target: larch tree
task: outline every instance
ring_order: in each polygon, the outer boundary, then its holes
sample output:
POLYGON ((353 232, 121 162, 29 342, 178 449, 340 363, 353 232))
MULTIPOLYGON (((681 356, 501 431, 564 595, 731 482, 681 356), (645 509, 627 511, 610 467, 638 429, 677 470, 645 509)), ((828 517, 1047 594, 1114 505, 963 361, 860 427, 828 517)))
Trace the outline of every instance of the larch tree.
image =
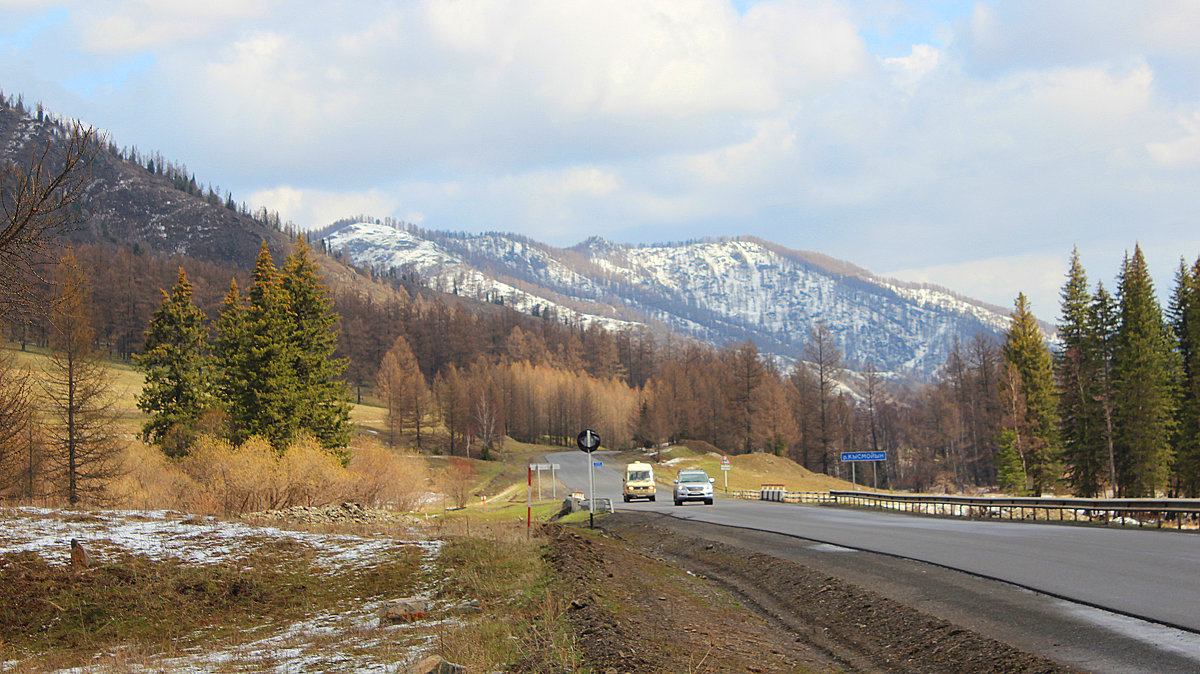
POLYGON ((817 428, 818 438, 821 450, 821 472, 828 474, 837 434, 833 408, 836 398, 835 392, 837 384, 836 377, 842 368, 842 353, 835 343, 834 336, 825 320, 820 320, 809 331, 809 338, 805 348, 805 356, 813 364, 816 377, 817 428))
POLYGON ((753 342, 749 340, 722 354, 730 374, 729 407, 732 418, 731 428, 736 431, 737 443, 742 453, 749 453, 755 449, 757 423, 766 406, 762 394, 763 383, 767 373, 761 361, 757 347, 753 342))
POLYGON ((424 378, 418 367, 415 357, 406 339, 399 335, 384 357, 377 378, 377 385, 386 410, 385 423, 388 443, 394 447, 399 446, 403 434, 407 428, 415 428, 418 448, 420 444, 421 415, 427 411, 430 394, 424 378))
POLYGON ((142 353, 135 355, 134 360, 145 371, 145 384, 137 399, 137 407, 151 416, 142 429, 144 439, 161 445, 166 454, 173 456, 185 455, 191 443, 195 422, 214 404, 211 357, 209 353, 203 312, 194 305, 192 287, 182 266, 169 295, 164 290, 162 305, 153 315, 146 335, 142 353))
POLYGON ((1005 429, 1016 432, 1013 445, 1022 456, 1027 477, 1034 495, 1039 496, 1054 483, 1058 475, 1059 448, 1057 430, 1058 418, 1051 357, 1045 341, 1023 293, 1019 293, 1002 351, 1005 360, 1012 368, 1010 375, 1002 378, 1002 388, 1008 388, 1009 416, 1005 429), (1018 386, 1020 390, 1010 390, 1018 386))
POLYGON ((106 487, 120 474, 119 456, 124 446, 115 432, 117 415, 110 386, 111 377, 95 350, 94 335, 90 310, 91 302, 86 274, 72 255, 68 254, 60 263, 57 295, 50 318, 52 329, 51 349, 42 383, 48 405, 47 413, 50 419, 47 428, 49 450, 47 458, 56 488, 72 505, 85 501, 102 501, 106 487))
POLYGON ((35 421, 34 396, 34 380, 29 370, 18 365, 14 356, 8 352, 0 353, 0 494, 21 494, 32 497, 32 489, 23 489, 33 477, 33 462, 37 432, 35 421))
POLYGON ((1118 284, 1118 300, 1120 323, 1116 336, 1113 359, 1115 458, 1118 495, 1127 498, 1155 496, 1166 484, 1171 453, 1170 442, 1173 408, 1174 353, 1142 251, 1135 245, 1134 254, 1123 261, 1118 284))
POLYGON ((465 452, 469 441, 471 412, 470 407, 469 387, 465 378, 454 364, 450 362, 438 376, 435 382, 435 392, 437 405, 442 421, 447 431, 447 454, 454 455, 461 449, 465 452))

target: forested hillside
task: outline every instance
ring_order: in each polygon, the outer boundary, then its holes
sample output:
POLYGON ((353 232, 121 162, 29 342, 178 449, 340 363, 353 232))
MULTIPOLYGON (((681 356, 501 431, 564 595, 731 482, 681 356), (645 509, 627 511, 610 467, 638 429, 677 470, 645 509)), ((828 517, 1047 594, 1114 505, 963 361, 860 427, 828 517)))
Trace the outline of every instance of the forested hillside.
MULTIPOLYGON (((818 320, 796 338, 800 365, 785 369, 750 339, 714 346, 627 323, 586 321, 541 303, 525 310, 507 301, 480 302, 437 289, 438 283, 412 269, 353 269, 318 243, 305 266, 308 291, 279 295, 273 267, 289 268, 304 245, 268 214, 251 217, 214 189, 198 189, 173 162, 114 149, 110 143, 97 148, 76 215, 81 223, 56 251, 57 271, 29 276, 30 299, 4 312, 3 328, 16 347, 69 355, 71 348, 117 360, 142 359, 152 319, 185 273, 200 332, 215 353, 231 343, 230 312, 260 312, 257 353, 271 353, 297 321, 262 318, 273 312, 298 313, 300 298, 328 298, 330 316, 304 338, 287 336, 296 374, 316 367, 303 364, 306 345, 337 339, 333 373, 345 399, 378 404, 387 410, 382 442, 393 448, 489 459, 504 451, 505 438, 568 445, 584 426, 598 429, 609 448, 689 440, 708 442, 724 453, 768 452, 791 457, 810 469, 845 477, 840 451, 885 450, 880 485, 894 488, 964 490, 1003 487, 1011 491, 1145 494, 1197 491, 1195 328, 1199 267, 1181 267, 1172 306, 1164 317, 1137 249, 1108 294, 1101 286, 1091 295, 1075 266, 1064 294, 1064 350, 1054 354, 1019 297, 1002 344, 989 330, 951 341, 930 383, 893 378, 866 362, 853 372, 834 325, 818 320), (64 342, 65 326, 87 326, 64 342)), ((39 447, 45 391, 33 386, 35 375, 10 362, 0 369, 0 458, 6 493, 22 494, 35 448, 39 447)), ((40 146, 58 152, 69 128, 7 102, 3 117, 9 170, 40 146)), ((238 418, 231 399, 217 397, 207 404, 218 416, 181 421, 241 443, 253 432, 284 448, 296 428, 254 427, 258 416, 238 418)), ((326 449, 345 459, 361 449, 353 436, 320 436, 326 449)), ((185 455, 198 436, 186 434, 170 452, 185 455)), ((148 437, 162 446, 173 420, 148 437)), ((290 384, 280 389, 283 399, 294 394, 290 384)), ((230 381, 221 396, 244 384, 230 381)))
MULTIPOLYGON (((276 254, 283 253, 286 237, 278 215, 262 210, 254 214, 214 184, 201 184, 185 165, 133 147, 119 147, 113 139, 102 137, 88 168, 88 187, 77 202, 78 226, 66 235, 72 241, 82 243, 106 242, 134 247, 135 252, 146 248, 170 255, 179 254, 226 265, 246 267, 245 250, 256 250, 260 240, 267 240, 276 254)), ((72 123, 43 110, 40 105, 31 110, 18 98, 6 97, 0 91, 0 159, 25 164, 52 139, 64 135, 72 123)))

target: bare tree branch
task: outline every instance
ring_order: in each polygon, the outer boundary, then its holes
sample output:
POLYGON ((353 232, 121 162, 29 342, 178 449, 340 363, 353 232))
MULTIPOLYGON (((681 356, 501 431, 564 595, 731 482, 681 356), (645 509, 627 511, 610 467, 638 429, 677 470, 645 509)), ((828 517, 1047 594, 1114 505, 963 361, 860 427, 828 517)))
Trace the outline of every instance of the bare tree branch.
POLYGON ((9 160, 0 162, 0 316, 30 302, 33 288, 46 282, 39 271, 53 259, 45 254, 53 245, 54 239, 75 227, 82 218, 79 203, 91 181, 91 163, 103 138, 95 129, 77 122, 64 129, 56 126, 52 138, 32 151, 25 165, 9 160))

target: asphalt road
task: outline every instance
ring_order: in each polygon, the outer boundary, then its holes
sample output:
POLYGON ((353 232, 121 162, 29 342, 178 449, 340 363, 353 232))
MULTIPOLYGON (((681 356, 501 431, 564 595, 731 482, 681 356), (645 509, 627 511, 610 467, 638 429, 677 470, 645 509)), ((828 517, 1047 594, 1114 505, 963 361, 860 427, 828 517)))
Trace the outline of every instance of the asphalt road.
MULTIPOLYGON (((670 491, 659 488, 659 502, 622 504, 620 473, 606 465, 595 468, 596 496, 612 498, 616 508, 665 515, 699 529, 739 533, 733 538, 748 542, 761 532, 770 533, 755 544, 776 554, 848 551, 879 553, 905 562, 848 560, 848 556, 832 556, 853 581, 856 573, 898 596, 928 602, 930 613, 936 604, 972 629, 988 628, 994 637, 1093 671, 1200 671, 1200 535, 1150 530, 1131 530, 1008 522, 984 522, 932 518, 892 513, 718 498, 714 507, 697 504, 672 505, 670 491), (1010 605, 1007 615, 987 616, 990 606, 979 605, 976 612, 964 604, 963 596, 981 604, 1010 605), (926 588, 902 587, 898 578, 909 577, 926 588), (921 563, 923 570, 913 571, 909 560, 921 563)), ((552 455, 551 460, 562 466, 557 476, 567 487, 587 491, 587 455, 578 451, 552 455)), ((591 458, 605 464, 610 454, 598 451, 591 458)))

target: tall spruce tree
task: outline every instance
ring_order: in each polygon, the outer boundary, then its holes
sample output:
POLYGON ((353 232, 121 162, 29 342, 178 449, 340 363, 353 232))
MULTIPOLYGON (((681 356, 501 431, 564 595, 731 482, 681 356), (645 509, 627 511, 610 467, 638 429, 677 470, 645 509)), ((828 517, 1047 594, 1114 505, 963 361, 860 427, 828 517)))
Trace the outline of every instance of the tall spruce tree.
POLYGON ((1172 425, 1174 357, 1164 320, 1140 246, 1135 246, 1133 255, 1123 261, 1118 282, 1119 325, 1114 346, 1114 448, 1118 496, 1125 497, 1152 497, 1165 486, 1172 453, 1169 443, 1172 425))
POLYGON ((310 247, 303 237, 298 237, 292 254, 286 259, 280 283, 291 313, 291 321, 289 334, 291 363, 297 385, 296 414, 299 425, 318 440, 327 449, 347 447, 350 439, 350 404, 347 384, 340 378, 346 367, 346 360, 335 358, 338 339, 338 315, 333 309, 333 302, 325 288, 310 247))
POLYGON ((1005 359, 1016 371, 1016 381, 1011 385, 1019 390, 1020 396, 1013 395, 1010 399, 1021 403, 1014 405, 1012 417, 1005 427, 1016 432, 1015 446, 1024 459, 1025 468, 1033 493, 1039 496, 1056 481, 1058 474, 1059 445, 1057 433, 1058 417, 1051 356, 1036 320, 1030 311, 1026 297, 1021 292, 1016 300, 1011 322, 1002 351, 1005 359))
POLYGON ((1180 495, 1190 497, 1200 496, 1200 257, 1189 269, 1182 261, 1172 302, 1171 320, 1180 359, 1181 370, 1178 391, 1175 436, 1175 480, 1180 495))
POLYGON ((191 428, 203 412, 213 405, 212 370, 203 313, 192 302, 192 287, 182 266, 169 295, 164 290, 162 305, 153 315, 145 337, 143 353, 134 356, 134 360, 145 372, 145 384, 137 399, 137 407, 152 416, 142 429, 144 439, 160 444, 169 456, 186 454, 190 442, 191 428))
POLYGON ((234 283, 226 297, 218 324, 217 358, 220 369, 220 386, 233 427, 234 441, 241 442, 252 436, 264 437, 280 452, 299 430, 296 377, 292 366, 289 305, 277 270, 264 241, 253 272, 248 305, 243 305, 234 283))
POLYGON ((280 451, 301 431, 308 432, 331 451, 349 444, 349 396, 345 384, 337 378, 345 367, 344 361, 335 358, 337 317, 324 289, 307 245, 298 241, 297 252, 287 258, 282 274, 276 266, 264 241, 257 260, 248 294, 248 305, 243 303, 235 283, 226 297, 217 326, 216 354, 220 389, 227 404, 235 440, 240 442, 251 436, 262 436, 280 451))
POLYGON ((1114 298, 1099 281, 1086 315, 1086 333, 1085 349, 1092 354, 1095 366, 1091 387, 1091 396, 1095 404, 1091 411, 1095 417, 1088 426, 1094 431, 1107 471, 1107 483, 1115 495, 1116 487, 1114 424, 1113 408, 1115 399, 1113 379, 1113 365, 1116 337, 1119 326, 1119 316, 1114 298))
POLYGON ((1088 314, 1091 303, 1086 275, 1076 248, 1072 254, 1067 281, 1062 290, 1061 319, 1057 330, 1063 347, 1056 353, 1055 364, 1059 395, 1060 434, 1065 468, 1065 479, 1078 496, 1095 497, 1101 492, 1108 472, 1107 447, 1097 425, 1100 420, 1095 388, 1097 377, 1097 354, 1089 331, 1088 314))
POLYGON ((219 315, 215 324, 215 338, 213 346, 213 355, 215 370, 215 384, 221 403, 233 422, 234 410, 246 404, 246 395, 247 383, 244 363, 246 336, 246 308, 235 278, 230 280, 230 288, 222 303, 219 315))

